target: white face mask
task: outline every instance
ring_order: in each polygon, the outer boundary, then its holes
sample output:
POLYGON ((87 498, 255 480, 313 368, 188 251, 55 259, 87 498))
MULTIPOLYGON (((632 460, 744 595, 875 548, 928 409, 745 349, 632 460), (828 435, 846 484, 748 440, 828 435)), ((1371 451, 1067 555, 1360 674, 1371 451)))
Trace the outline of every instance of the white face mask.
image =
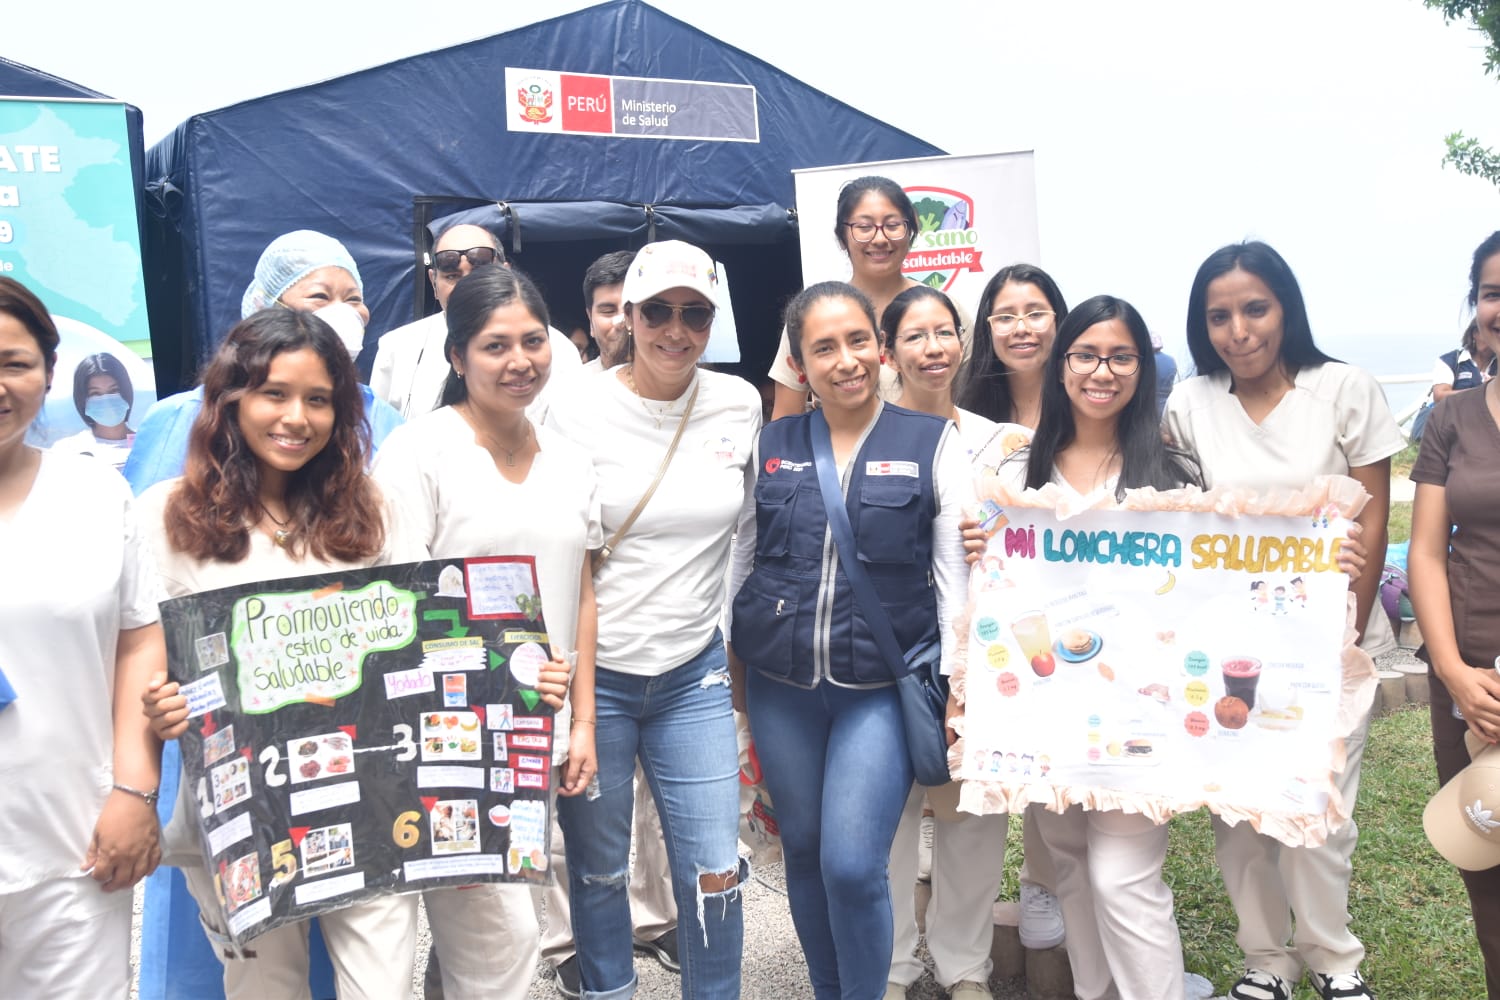
POLYGON ((365 329, 364 321, 357 310, 352 306, 343 302, 336 302, 317 309, 312 313, 331 326, 348 352, 351 358, 357 357, 362 349, 365 329))

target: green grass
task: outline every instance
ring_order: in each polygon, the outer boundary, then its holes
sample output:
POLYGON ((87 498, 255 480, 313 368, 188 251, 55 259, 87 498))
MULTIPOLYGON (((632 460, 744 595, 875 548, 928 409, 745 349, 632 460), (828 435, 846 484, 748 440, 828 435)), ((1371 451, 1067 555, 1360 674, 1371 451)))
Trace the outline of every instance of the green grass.
POLYGON ((1394 478, 1407 478, 1417 458, 1419 447, 1418 443, 1411 443, 1391 458, 1391 473, 1394 478))
MULTIPOLYGON (((1362 969, 1373 990, 1385 1000, 1469 1000, 1485 996, 1484 971, 1473 932, 1465 890, 1456 873, 1426 842, 1420 813, 1436 787, 1427 707, 1411 706, 1373 722, 1364 762, 1356 817, 1360 832, 1351 891, 1352 929, 1368 950, 1362 969)), ((1165 875, 1173 889, 1187 970, 1208 977, 1221 992, 1240 976, 1243 961, 1234 939, 1236 920, 1216 868, 1209 814, 1201 811, 1174 819, 1165 875)), ((1017 898, 1016 874, 1021 862, 1020 818, 1012 816, 1005 898, 1017 898)), ((1295 995, 1296 1000, 1317 1000, 1305 982, 1295 995)))
POLYGON ((1408 541, 1410 537, 1412 512, 1412 501, 1396 501, 1391 503, 1388 519, 1388 542, 1401 542, 1408 541))

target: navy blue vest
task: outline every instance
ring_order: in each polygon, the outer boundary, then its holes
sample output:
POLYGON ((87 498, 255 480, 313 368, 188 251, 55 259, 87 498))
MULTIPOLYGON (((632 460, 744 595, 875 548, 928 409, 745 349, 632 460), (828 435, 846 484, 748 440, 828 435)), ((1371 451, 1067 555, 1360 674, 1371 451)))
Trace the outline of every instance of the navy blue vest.
MULTIPOLYGON (((732 638, 736 653, 751 667, 769 676, 809 688, 826 677, 845 685, 873 685, 895 680, 869 632, 841 566, 837 566, 813 461, 807 414, 773 421, 761 432, 756 486, 757 528, 755 567, 735 598, 732 638), (831 579, 825 579, 825 538, 835 570, 831 579)), ((887 404, 853 459, 846 503, 860 558, 890 619, 899 645, 905 650, 938 628, 936 597, 932 582, 932 524, 938 510, 933 481, 934 457, 947 421, 887 404)))

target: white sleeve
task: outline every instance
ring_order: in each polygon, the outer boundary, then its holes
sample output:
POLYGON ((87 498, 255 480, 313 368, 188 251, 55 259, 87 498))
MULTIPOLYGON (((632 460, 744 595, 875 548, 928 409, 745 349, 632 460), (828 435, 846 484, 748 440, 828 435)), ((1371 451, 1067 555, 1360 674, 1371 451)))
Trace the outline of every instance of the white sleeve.
POLYGON ((1430 381, 1432 386, 1452 386, 1455 379, 1455 373, 1440 356, 1432 370, 1430 381))
POLYGON ((123 554, 118 599, 121 629, 132 629, 151 624, 159 620, 158 602, 166 598, 162 592, 161 581, 148 539, 149 535, 138 517, 134 500, 122 478, 120 486, 124 536, 123 554))
POLYGON ((804 392, 808 390, 807 385, 799 381, 797 373, 792 368, 788 360, 790 350, 787 332, 784 326, 768 375, 771 379, 784 386, 791 389, 804 392))
POLYGON ((394 342, 383 335, 378 342, 377 351, 368 385, 376 397, 388 403, 399 411, 401 407, 401 400, 393 398, 392 385, 394 377, 395 355, 394 342))
POLYGON ((967 605, 969 568, 967 564, 960 522, 976 504, 974 484, 967 457, 955 427, 950 423, 939 444, 934 461, 934 487, 937 495, 938 513, 933 522, 932 570, 936 587, 942 649, 943 674, 949 674, 959 642, 953 627, 967 605))
POLYGON ((422 424, 406 424, 393 431, 377 454, 370 474, 386 498, 388 510, 388 554, 394 558, 396 547, 419 546, 422 552, 406 559, 392 558, 396 562, 426 558, 434 542, 438 515, 434 486, 429 480, 422 456, 432 450, 432 442, 425 448, 420 440, 422 424))
POLYGON ((726 638, 732 636, 733 614, 733 602, 744 582, 753 570, 757 535, 756 506, 754 489, 759 465, 759 445, 757 432, 745 473, 745 501, 738 516, 732 548, 730 570, 726 588, 726 596, 723 619, 723 631, 726 638))
POLYGON ((1339 444, 1351 468, 1367 466, 1388 458, 1401 450, 1405 444, 1380 385, 1376 379, 1363 369, 1351 367, 1338 395, 1340 411, 1339 444))

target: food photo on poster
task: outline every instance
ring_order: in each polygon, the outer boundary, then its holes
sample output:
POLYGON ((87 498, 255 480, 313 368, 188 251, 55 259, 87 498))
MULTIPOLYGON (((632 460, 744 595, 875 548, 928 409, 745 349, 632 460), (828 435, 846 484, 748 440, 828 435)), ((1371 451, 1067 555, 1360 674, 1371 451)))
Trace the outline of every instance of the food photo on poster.
POLYGON ((189 700, 190 721, 180 745, 204 857, 216 880, 227 926, 240 945, 264 931, 377 895, 487 882, 546 884, 553 713, 535 688, 549 645, 532 558, 502 556, 414 563, 237 586, 162 603, 171 675, 189 700))
POLYGON ((1361 493, 1351 479, 1333 478, 1273 508, 1223 494, 1137 492, 1137 509, 1056 511, 1037 490, 1020 496, 992 483, 981 520, 989 542, 973 573, 961 687, 965 704, 964 740, 952 760, 964 781, 963 808, 975 812, 1011 811, 1029 801, 1128 809, 1162 817, 1203 807, 1294 844, 1319 843, 1347 817, 1351 804, 1338 802, 1331 775, 1342 766, 1342 739, 1374 695, 1373 665, 1351 643, 1349 589, 1338 556, 1361 493))

